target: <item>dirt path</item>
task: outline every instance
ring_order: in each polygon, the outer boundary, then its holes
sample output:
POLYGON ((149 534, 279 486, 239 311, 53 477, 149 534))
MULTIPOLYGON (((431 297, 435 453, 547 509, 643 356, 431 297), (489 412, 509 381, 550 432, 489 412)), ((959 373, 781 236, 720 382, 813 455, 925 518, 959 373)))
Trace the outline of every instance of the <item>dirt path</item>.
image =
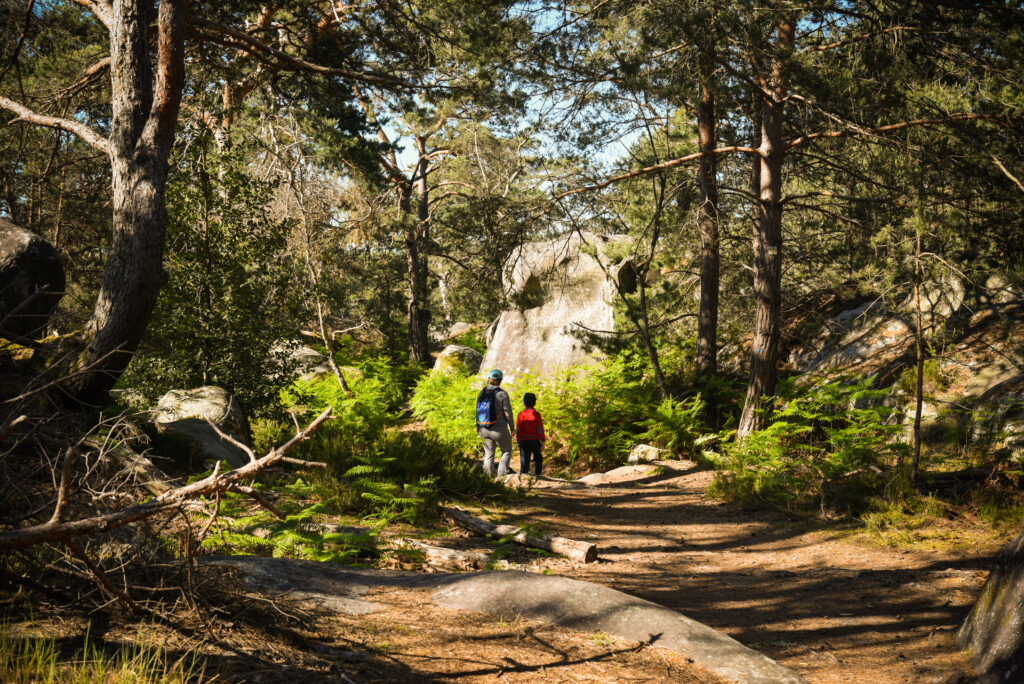
POLYGON ((635 480, 597 486, 534 490, 524 503, 509 511, 510 518, 568 536, 598 543, 601 562, 582 566, 559 558, 535 561, 554 572, 610 586, 674 609, 726 633, 803 674, 812 682, 970 682, 969 661, 955 648, 953 632, 976 598, 996 549, 978 549, 975 555, 947 551, 911 552, 875 547, 848 535, 791 523, 769 513, 746 513, 735 506, 708 501, 704 495, 713 473, 671 462, 661 474, 635 480))

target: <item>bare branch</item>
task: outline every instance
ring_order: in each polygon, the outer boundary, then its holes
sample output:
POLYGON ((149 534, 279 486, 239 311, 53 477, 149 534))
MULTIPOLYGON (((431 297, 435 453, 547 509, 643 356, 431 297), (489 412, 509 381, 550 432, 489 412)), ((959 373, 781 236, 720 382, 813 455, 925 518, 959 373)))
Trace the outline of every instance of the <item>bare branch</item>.
POLYGON ((809 47, 801 51, 805 53, 825 51, 838 48, 846 45, 864 41, 879 36, 890 33, 903 31, 912 32, 919 32, 921 29, 917 27, 905 26, 896 26, 874 32, 853 37, 827 44, 809 47))
POLYGON ((259 491, 251 487, 238 484, 234 484, 225 488, 230 491, 248 496, 256 500, 261 505, 281 520, 285 520, 286 516, 271 502, 259 491))
POLYGON ((76 448, 67 449, 64 460, 60 483, 58 489, 58 495, 54 511, 49 523, 57 523, 61 522, 67 503, 67 497, 70 481, 71 467, 72 461, 78 453, 76 448))
POLYGON ((249 456, 250 462, 255 462, 257 458, 253 450, 229 434, 224 432, 214 423, 208 419, 206 419, 207 424, 213 429, 220 438, 239 448, 240 449, 249 456))
POLYGON ((1021 192, 1024 192, 1024 184, 1007 169, 999 159, 995 155, 990 153, 990 156, 995 165, 1014 183, 1021 192))
POLYGON ((0 532, 0 549, 22 548, 43 543, 70 541, 79 536, 107 531, 178 508, 185 502, 226 489, 283 460, 287 451, 305 440, 328 419, 332 410, 329 406, 314 420, 285 444, 275 448, 258 460, 223 475, 218 472, 194 483, 170 490, 144 503, 111 513, 65 523, 53 521, 27 528, 0 532))
POLYGON ((71 1, 82 6, 94 13, 109 31, 113 25, 113 10, 109 2, 102 0, 73 0, 71 1))
POLYGON ((912 120, 889 124, 883 126, 856 131, 847 130, 841 131, 830 131, 808 134, 795 139, 786 144, 785 150, 790 150, 809 141, 819 139, 859 136, 870 136, 915 126, 947 124, 958 121, 979 120, 994 121, 1000 118, 995 116, 967 112, 969 113, 957 113, 944 117, 912 120))
MULTIPOLYGON (((193 15, 188 15, 188 23, 218 34, 225 35, 240 43, 231 46, 255 55, 271 57, 298 71, 340 76, 358 82, 382 86, 411 88, 415 86, 396 77, 376 72, 365 72, 333 67, 329 67, 313 63, 291 55, 259 40, 242 31, 193 15)), ((204 36, 214 41, 216 37, 203 32, 204 36)))
POLYGON ((676 167, 699 159, 706 154, 720 155, 735 152, 741 152, 756 155, 760 154, 759 149, 742 146, 730 146, 713 150, 706 153, 695 153, 615 176, 595 184, 576 188, 556 195, 552 200, 556 201, 575 194, 602 189, 620 181, 658 171, 676 167))
POLYGON ((3 96, 0 96, 0 106, 18 115, 15 120, 19 120, 72 133, 78 136, 85 142, 100 151, 109 156, 110 152, 109 141, 89 126, 73 120, 39 114, 20 104, 3 96))
POLYGON ((110 582, 102 571, 88 556, 80 545, 72 539, 67 539, 62 541, 67 548, 85 564, 105 590, 122 603, 131 611, 135 611, 135 605, 131 598, 119 590, 110 582))

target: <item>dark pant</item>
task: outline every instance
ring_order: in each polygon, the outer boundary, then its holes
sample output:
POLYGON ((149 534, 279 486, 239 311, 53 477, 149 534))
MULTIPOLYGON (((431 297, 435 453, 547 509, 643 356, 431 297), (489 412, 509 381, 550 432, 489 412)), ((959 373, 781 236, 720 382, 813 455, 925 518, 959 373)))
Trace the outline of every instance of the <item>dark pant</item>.
POLYGON ((521 440, 519 445, 521 460, 521 474, 526 474, 529 470, 532 455, 535 471, 535 475, 540 476, 542 467, 542 459, 541 442, 538 440, 521 440))

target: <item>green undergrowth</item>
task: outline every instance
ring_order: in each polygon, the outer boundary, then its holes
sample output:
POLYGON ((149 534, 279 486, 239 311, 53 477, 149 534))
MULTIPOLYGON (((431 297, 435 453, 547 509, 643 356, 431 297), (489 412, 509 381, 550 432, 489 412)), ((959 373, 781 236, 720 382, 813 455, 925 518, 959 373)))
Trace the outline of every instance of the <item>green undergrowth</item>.
MULTIPOLYGON (((204 540, 202 549, 222 553, 243 553, 349 563, 377 555, 376 538, 383 526, 400 523, 418 525, 435 518, 441 499, 492 499, 508 496, 503 487, 486 477, 476 461, 465 458, 463 451, 434 429, 408 430, 400 416, 413 378, 406 368, 370 358, 344 370, 347 388, 342 387, 333 375, 297 380, 281 393, 281 404, 302 426, 330 406, 332 416, 307 440, 288 453, 291 457, 324 465, 292 471, 291 479, 269 475, 256 484, 286 517, 283 521, 264 508, 257 508, 250 498, 231 493, 222 494, 220 513, 210 535, 204 540), (368 533, 354 534, 326 532, 323 521, 337 522, 344 517, 346 525, 368 528, 368 533)), ((265 418, 253 422, 254 445, 260 454, 290 438, 296 430, 293 424, 265 418)))
POLYGON ((889 420, 893 411, 880 403, 887 391, 874 389, 872 378, 841 378, 822 381, 809 387, 799 387, 792 381, 779 384, 777 402, 767 427, 725 446, 720 470, 711 488, 712 495, 753 505, 765 505, 788 512, 832 510, 847 514, 862 511, 871 498, 882 493, 891 480, 887 472, 907 454, 907 446, 895 438, 905 429, 889 420))
MULTIPOLYGON (((607 469, 622 464, 635 444, 645 443, 668 449, 675 455, 693 455, 702 435, 708 432, 703 422, 705 403, 700 395, 660 400, 643 358, 634 354, 622 354, 612 359, 596 364, 571 367, 543 377, 526 373, 510 378, 503 386, 509 393, 515 413, 523 409, 522 396, 529 391, 537 396, 536 408, 543 416, 547 438, 545 446, 545 469, 552 474, 570 475, 607 469)), ((423 378, 417 385, 411 401, 415 416, 421 420, 443 440, 467 456, 476 455, 481 445, 475 426, 474 403, 483 381, 477 376, 435 374, 423 378)))
POLYGON ((195 652, 174 659, 158 645, 148 642, 121 645, 115 650, 99 647, 86 633, 82 646, 69 656, 62 653, 54 639, 20 635, 5 624, 0 626, 0 680, 9 684, 63 684, 67 683, 110 684, 146 683, 167 684, 212 682, 220 679, 216 676, 208 674, 195 652))
POLYGON ((872 500, 867 511, 860 517, 866 537, 871 541, 884 546, 896 548, 962 549, 1002 543, 1016 534, 1024 525, 1024 498, 1018 490, 983 485, 956 492, 913 493, 890 499, 879 497, 872 500))

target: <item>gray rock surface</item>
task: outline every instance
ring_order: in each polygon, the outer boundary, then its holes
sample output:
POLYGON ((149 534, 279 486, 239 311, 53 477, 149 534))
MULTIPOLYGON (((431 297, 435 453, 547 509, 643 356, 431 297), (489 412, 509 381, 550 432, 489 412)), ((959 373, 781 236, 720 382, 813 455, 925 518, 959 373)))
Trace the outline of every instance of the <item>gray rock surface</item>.
MULTIPOLYGON (((951 274, 945 273, 936 280, 922 283, 919 289, 922 315, 925 325, 930 325, 955 314, 959 311, 964 302, 966 291, 963 282, 951 274)), ((900 306, 900 310, 909 314, 916 315, 916 300, 912 291, 900 306)))
POLYGON ((448 345, 436 358, 433 372, 452 373, 463 375, 471 375, 479 372, 483 356, 479 352, 469 347, 458 345, 448 345))
POLYGON ((0 336, 18 343, 24 343, 45 335, 49 320, 64 293, 66 283, 63 267, 56 249, 41 237, 0 218, 0 322, 0 336), (40 288, 45 288, 44 292, 49 294, 36 294, 40 288))
POLYGON ((294 367, 298 377, 305 378, 323 377, 332 373, 327 357, 308 346, 292 342, 279 342, 271 348, 271 354, 284 355, 289 368, 294 367))
POLYGON ((978 294, 978 302, 984 305, 995 305, 1006 304, 1020 301, 1022 297, 1020 288, 1001 273, 992 273, 987 278, 982 289, 978 294))
POLYGON ((1024 681, 1024 533, 1021 533, 1000 551, 976 604, 959 629, 957 635, 958 645, 970 653, 981 684, 1001 684, 1024 681))
POLYGON ((251 435, 248 420, 237 401, 230 393, 219 387, 207 386, 188 390, 173 390, 161 397, 156 408, 152 410, 153 421, 159 432, 177 435, 187 441, 204 460, 225 460, 233 467, 239 467, 249 462, 249 456, 244 451, 220 437, 207 421, 214 423, 219 428, 247 446, 251 446, 251 435))
POLYGON ((606 587, 568 578, 519 571, 427 574, 353 567, 307 561, 259 557, 224 557, 210 556, 197 559, 204 567, 235 573, 246 587, 255 591, 280 593, 327 610, 356 615, 374 611, 380 607, 364 597, 370 588, 381 587, 436 588, 432 599, 441 607, 500 615, 518 614, 525 617, 583 631, 609 633, 673 650, 728 680, 752 684, 806 684, 800 675, 725 635, 672 610, 606 587))
POLYGON ((628 457, 627 462, 631 464, 644 463, 648 463, 669 457, 670 455, 668 451, 644 444, 634 446, 628 457))
MULTIPOLYGON (((524 245, 506 265, 506 273, 518 308, 502 312, 495 325, 488 332, 488 348, 482 364, 483 368, 500 368, 507 374, 530 370, 542 374, 560 368, 593 360, 572 332, 575 323, 597 331, 612 331, 614 326, 612 304, 615 288, 596 258, 587 254, 581 236, 574 234, 570 237, 524 245)), ((587 235, 587 241, 599 249, 605 244, 601 237, 587 235)))
POLYGON ((867 302, 860 306, 843 312, 826 322, 819 333, 803 345, 794 349, 789 356, 789 361, 798 371, 806 373, 858 363, 888 348, 904 345, 913 333, 913 328, 903 317, 887 312, 876 302, 867 302))
POLYGON ((465 574, 460 576, 434 592, 434 600, 442 607, 476 611, 499 615, 517 614, 529 618, 584 631, 610 633, 630 640, 645 642, 677 652, 730 681, 748 684, 794 684, 807 682, 800 675, 718 631, 667 608, 600 585, 567 578, 516 571, 465 574))

